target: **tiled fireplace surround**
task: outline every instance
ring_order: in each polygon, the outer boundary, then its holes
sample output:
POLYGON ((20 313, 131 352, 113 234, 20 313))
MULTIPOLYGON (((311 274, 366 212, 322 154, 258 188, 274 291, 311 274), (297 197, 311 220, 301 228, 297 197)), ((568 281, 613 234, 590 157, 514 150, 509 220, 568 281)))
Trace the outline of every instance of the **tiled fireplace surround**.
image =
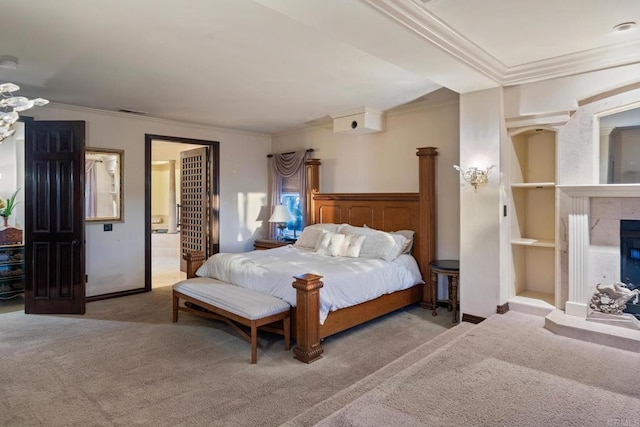
POLYGON ((640 220, 640 185, 621 185, 577 186, 559 186, 560 216, 560 266, 561 276, 560 291, 566 314, 585 318, 587 314, 587 304, 594 292, 597 283, 609 284, 620 280, 620 219, 633 219, 640 220))

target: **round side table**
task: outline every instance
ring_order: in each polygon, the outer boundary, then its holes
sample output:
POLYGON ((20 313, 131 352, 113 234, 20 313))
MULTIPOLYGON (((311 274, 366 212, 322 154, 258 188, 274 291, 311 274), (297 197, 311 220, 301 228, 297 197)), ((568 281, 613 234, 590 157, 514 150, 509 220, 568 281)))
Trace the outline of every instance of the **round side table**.
POLYGON ((458 304, 459 268, 459 260, 435 260, 430 263, 429 266, 431 278, 431 299, 433 302, 432 313, 433 317, 437 315, 437 288, 438 276, 439 274, 447 276, 448 280, 448 311, 453 311, 453 323, 458 323, 458 318, 457 314, 458 304))

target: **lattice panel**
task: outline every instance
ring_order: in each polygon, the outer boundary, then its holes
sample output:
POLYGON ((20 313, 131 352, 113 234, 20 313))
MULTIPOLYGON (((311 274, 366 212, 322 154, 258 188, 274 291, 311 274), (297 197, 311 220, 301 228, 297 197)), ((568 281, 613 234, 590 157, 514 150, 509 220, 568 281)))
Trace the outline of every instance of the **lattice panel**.
POLYGON ((206 238, 207 234, 206 229, 208 221, 207 214, 207 191, 206 187, 207 177, 207 152, 206 147, 181 153, 181 231, 182 253, 193 251, 201 251, 206 254, 207 243, 206 238))

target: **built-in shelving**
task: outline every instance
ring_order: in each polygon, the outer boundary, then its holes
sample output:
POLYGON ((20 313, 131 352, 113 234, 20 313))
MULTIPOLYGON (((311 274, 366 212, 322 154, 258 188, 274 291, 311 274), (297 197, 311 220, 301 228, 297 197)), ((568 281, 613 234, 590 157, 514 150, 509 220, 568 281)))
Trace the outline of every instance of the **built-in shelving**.
POLYGON ((512 189, 513 188, 530 188, 543 189, 547 188, 555 189, 555 182, 536 182, 534 183, 521 183, 511 184, 512 189))
POLYGON ((555 248, 555 243, 553 240, 541 239, 522 238, 518 239, 514 239, 510 241, 513 245, 532 246, 552 248, 555 248))
POLYGON ((549 130, 530 130, 511 136, 509 185, 511 191, 510 224, 511 260, 511 295, 529 299, 538 297, 547 303, 554 300, 555 286, 556 226, 555 222, 556 206, 556 132, 549 130))

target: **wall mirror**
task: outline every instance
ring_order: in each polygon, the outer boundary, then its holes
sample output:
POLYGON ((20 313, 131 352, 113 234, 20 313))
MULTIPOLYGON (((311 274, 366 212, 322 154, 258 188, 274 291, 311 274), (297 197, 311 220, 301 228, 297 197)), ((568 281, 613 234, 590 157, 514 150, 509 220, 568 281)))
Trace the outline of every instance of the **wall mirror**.
POLYGON ((599 180, 600 184, 640 183, 640 107, 636 107, 600 117, 600 163, 599 167, 600 173, 599 180))
POLYGON ((85 152, 85 217, 87 222, 123 222, 123 190, 122 186, 124 165, 124 150, 93 148, 86 147, 85 152))

